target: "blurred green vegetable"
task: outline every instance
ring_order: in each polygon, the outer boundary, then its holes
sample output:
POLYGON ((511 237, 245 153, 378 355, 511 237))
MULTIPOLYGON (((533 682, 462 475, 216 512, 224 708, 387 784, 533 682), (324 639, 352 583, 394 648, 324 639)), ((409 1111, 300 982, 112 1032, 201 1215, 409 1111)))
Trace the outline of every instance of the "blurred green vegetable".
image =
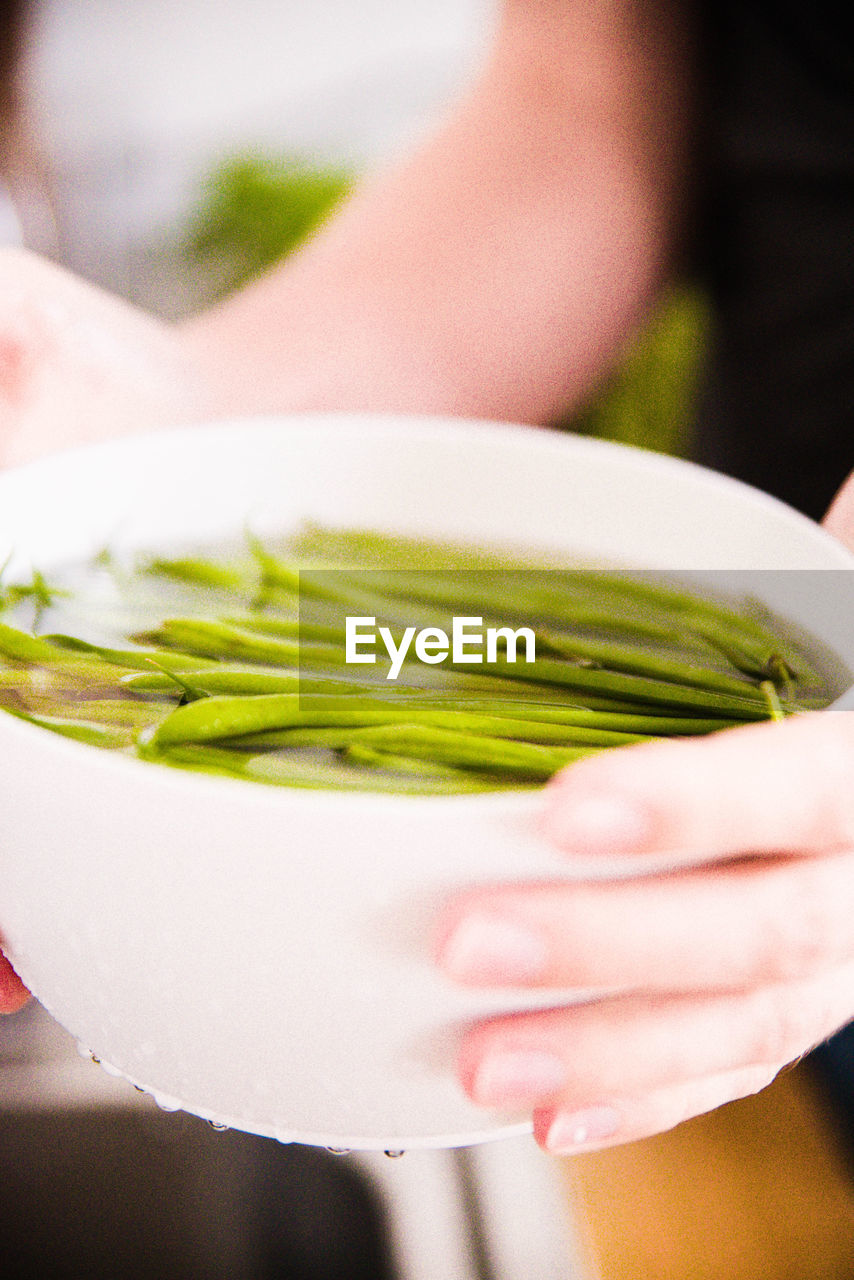
POLYGON ((353 179, 351 172, 336 166, 319 167, 294 156, 257 155, 238 156, 225 160, 208 178, 196 215, 192 218, 187 237, 187 253, 215 278, 219 294, 231 292, 295 249, 319 224, 350 189, 353 179))
POLYGON ((574 431, 683 457, 690 452, 695 400, 707 345, 709 326, 709 307, 700 289, 685 283, 675 287, 662 299, 649 321, 627 350, 610 379, 604 383, 593 401, 582 411, 562 424, 574 431))

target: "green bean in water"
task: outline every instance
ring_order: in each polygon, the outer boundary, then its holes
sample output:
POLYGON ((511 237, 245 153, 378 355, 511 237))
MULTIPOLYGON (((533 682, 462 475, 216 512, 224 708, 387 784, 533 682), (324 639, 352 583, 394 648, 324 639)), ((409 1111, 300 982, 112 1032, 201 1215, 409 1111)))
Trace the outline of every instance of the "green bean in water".
POLYGON ((105 559, 59 579, 58 587, 37 571, 29 582, 0 585, 0 708, 40 729, 156 764, 278 786, 443 795, 538 786, 558 770, 589 754, 665 737, 704 735, 761 719, 778 719, 828 704, 833 696, 820 665, 784 623, 736 602, 712 600, 673 584, 616 571, 534 568, 492 552, 358 530, 311 527, 276 546, 251 537, 236 551, 149 557, 128 569, 105 559), (352 613, 385 625, 396 646, 409 625, 447 634, 456 614, 534 632, 537 656, 524 663, 507 651, 475 666, 460 660, 426 663, 408 650, 392 683, 390 661, 380 649, 373 664, 348 662, 345 619, 352 613))

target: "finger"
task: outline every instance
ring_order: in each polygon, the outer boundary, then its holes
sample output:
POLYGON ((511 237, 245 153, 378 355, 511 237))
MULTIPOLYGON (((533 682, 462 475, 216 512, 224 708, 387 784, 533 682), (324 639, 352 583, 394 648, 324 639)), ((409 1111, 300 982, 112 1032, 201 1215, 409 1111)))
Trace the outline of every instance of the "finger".
POLYGON ((686 861, 744 853, 782 850, 803 852, 854 847, 854 712, 821 712, 796 716, 784 722, 766 722, 712 734, 706 738, 643 744, 585 759, 559 773, 547 789, 542 825, 545 836, 569 853, 671 854, 686 861))
POLYGON ((620 1097, 640 1097, 702 1078, 795 1059, 829 1036, 851 1017, 854 962, 800 983, 780 984, 742 993, 699 997, 627 996, 580 1005, 495 1018, 474 1026, 463 1039, 459 1057, 459 1075, 465 1091, 476 1104, 489 1107, 534 1108, 549 1106, 573 1113, 620 1097))
POLYGON ((757 1093, 771 1083, 779 1071, 778 1067, 752 1066, 740 1070, 707 1077, 650 1093, 644 1096, 612 1099, 576 1111, 558 1108, 542 1108, 534 1114, 534 1134, 540 1145, 552 1154, 569 1154, 611 1146, 644 1138, 673 1128, 689 1119, 713 1110, 731 1101, 757 1093))
POLYGON ((816 858, 749 859, 660 876, 603 882, 553 883, 479 888, 454 901, 445 918, 436 956, 441 969, 455 981, 472 986, 520 986, 603 990, 694 991, 746 988, 803 978, 854 959, 854 852, 816 858))
POLYGON ((823 522, 825 528, 854 552, 854 474, 852 474, 837 494, 823 522))
POLYGON ((0 953, 0 1014, 7 1014, 15 1012, 25 1005, 30 997, 29 992, 13 969, 7 958, 0 953))

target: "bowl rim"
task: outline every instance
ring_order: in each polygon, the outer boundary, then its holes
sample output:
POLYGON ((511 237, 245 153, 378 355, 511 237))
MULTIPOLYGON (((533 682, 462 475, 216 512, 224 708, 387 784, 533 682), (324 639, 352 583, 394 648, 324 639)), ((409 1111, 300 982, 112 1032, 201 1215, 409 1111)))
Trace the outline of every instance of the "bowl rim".
POLYGON ((691 476, 694 482, 721 492, 729 491, 819 534, 822 540, 845 553, 854 568, 854 554, 815 520, 765 490, 690 458, 666 453, 639 444, 586 435, 555 426, 441 413, 332 409, 226 416, 196 423, 182 423, 144 430, 106 439, 67 445, 35 458, 0 468, 0 488, 20 474, 64 465, 69 459, 161 447, 169 441, 195 440, 199 435, 229 437, 236 431, 264 436, 290 431, 360 429, 396 437, 401 429, 427 432, 428 438, 440 434, 462 437, 490 434, 512 440, 539 441, 534 447, 570 448, 580 454, 629 458, 642 469, 691 476))

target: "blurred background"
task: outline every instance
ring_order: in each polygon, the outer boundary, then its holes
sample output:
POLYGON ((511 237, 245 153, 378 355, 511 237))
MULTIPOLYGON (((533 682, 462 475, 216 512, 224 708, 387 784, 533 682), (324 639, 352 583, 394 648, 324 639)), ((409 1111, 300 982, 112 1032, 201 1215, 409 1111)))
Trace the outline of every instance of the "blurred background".
MULTIPOLYGON (((76 1045, 36 1006, 0 1023, 0 1275, 5 1279, 48 1277, 287 1280, 659 1280, 845 1280, 854 1276, 854 1198, 847 1158, 816 1081, 799 1068, 763 1094, 646 1143, 571 1160, 547 1160, 527 1138, 467 1152, 410 1152, 402 1159, 335 1155, 232 1133, 216 1133, 190 1115, 169 1115, 77 1054, 76 1045)), ((430 127, 475 70, 495 18, 495 0, 243 0, 34 0, 26 45, 25 112, 8 207, 0 205, 0 241, 18 239, 91 280, 166 318, 185 316, 290 251, 335 205, 365 168, 386 162, 430 127)), ((703 297, 688 282, 673 290, 597 401, 565 427, 676 453, 689 451, 692 408, 709 321, 703 297)))
POLYGON ((194 251, 199 230, 215 221, 220 244, 250 265, 288 250, 351 175, 394 154, 421 132, 465 80, 480 53, 493 17, 491 0, 438 0, 434 3, 331 0, 309 5, 262 0, 235 5, 222 0, 139 0, 131 6, 112 0, 33 0, 28 69, 31 150, 40 161, 41 196, 24 216, 27 238, 40 238, 83 275, 167 316, 184 315, 226 282, 216 261, 201 262, 194 251), (262 226, 272 211, 274 227, 262 226), (248 189, 251 205, 240 207, 248 189))
MULTIPOLYGON (((185 316, 286 254, 330 211, 364 169, 389 161, 431 127, 477 67, 496 17, 496 0, 362 0, 321 0, 313 5, 260 0, 237 6, 224 0, 137 0, 129 7, 112 0, 34 0, 28 48, 28 122, 24 171, 15 193, 25 240, 87 278, 164 317, 185 316)), ((572 428, 672 452, 687 450, 690 405, 702 356, 707 313, 697 289, 685 283, 666 300, 610 385, 572 428)))

